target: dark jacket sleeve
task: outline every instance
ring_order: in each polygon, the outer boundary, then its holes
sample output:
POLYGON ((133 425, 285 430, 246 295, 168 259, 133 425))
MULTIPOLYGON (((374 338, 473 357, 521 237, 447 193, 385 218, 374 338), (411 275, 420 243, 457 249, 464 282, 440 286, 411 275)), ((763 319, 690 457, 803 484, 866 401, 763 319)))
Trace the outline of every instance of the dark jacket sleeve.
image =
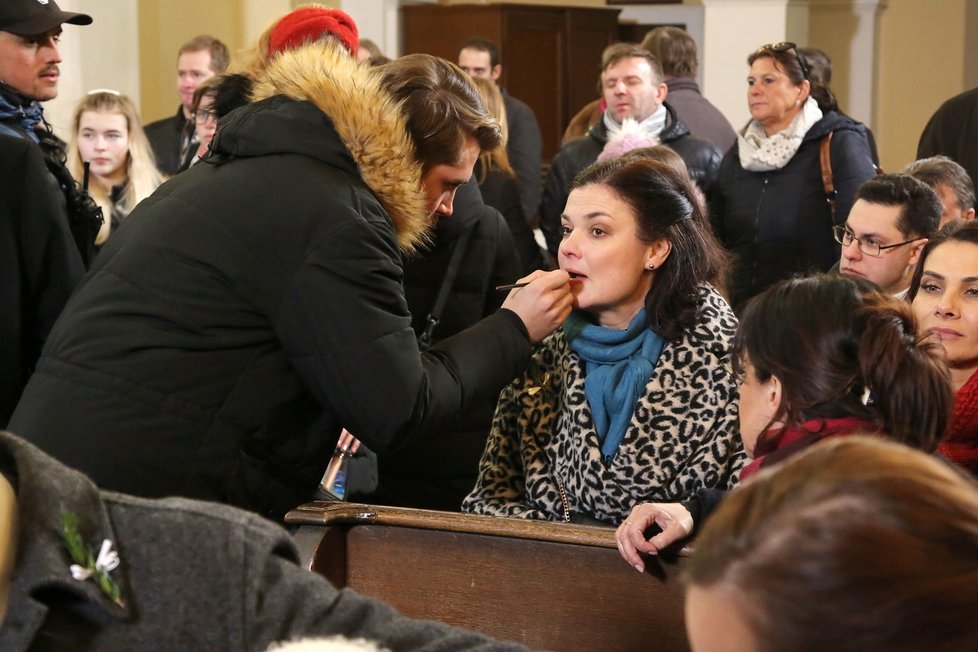
POLYGON ((492 315, 467 331, 445 340, 422 355, 418 348, 402 286, 402 275, 396 243, 380 238, 375 228, 359 220, 351 223, 315 248, 292 281, 272 321, 284 351, 312 394, 371 449, 379 453, 421 428, 456 418, 479 398, 498 391, 524 369, 531 347, 521 322, 513 313, 492 315))
POLYGON ((518 192, 524 216, 532 218, 540 202, 541 180, 542 136, 536 117, 531 108, 522 102, 511 102, 506 110, 516 109, 508 120, 509 132, 507 146, 507 153, 517 177, 518 192))
POLYGON ((578 141, 573 142, 560 151, 554 159, 545 182, 539 211, 540 227, 545 237, 548 250, 556 257, 558 248, 562 238, 560 217, 564 210, 569 192, 569 187, 577 170, 566 147, 570 147, 578 141))
POLYGON ((513 283, 525 274, 514 243, 513 238, 507 223, 499 213, 493 208, 486 205, 485 210, 491 213, 492 217, 491 223, 497 234, 495 239, 496 243, 495 253, 486 294, 483 314, 488 315, 500 308, 508 293, 494 290, 496 286, 513 283))
POLYGON ((54 323, 85 271, 80 255, 72 237, 60 192, 49 176, 40 149, 30 141, 3 137, 0 155, 0 173, 6 181, 0 204, 0 235, 6 242, 0 244, 5 260, 0 261, 3 315, 1 327, 3 360, 0 365, 0 426, 5 425, 54 323))
POLYGON ((833 181, 836 192, 836 209, 834 219, 835 225, 844 223, 854 202, 855 193, 863 183, 875 176, 876 170, 868 140, 862 132, 843 128, 834 133, 831 142, 831 160, 833 181))
POLYGON ((483 198, 485 202, 499 211, 505 219, 509 231, 521 264, 522 274, 528 274, 537 269, 543 269, 543 260, 540 249, 531 230, 521 203, 520 198, 515 181, 510 177, 500 174, 486 178, 486 183, 490 187, 483 187, 483 198))
POLYGON ((688 500, 681 504, 689 511, 694 523, 695 532, 701 531, 707 520, 717 508, 729 492, 724 490, 711 488, 702 488, 688 500))

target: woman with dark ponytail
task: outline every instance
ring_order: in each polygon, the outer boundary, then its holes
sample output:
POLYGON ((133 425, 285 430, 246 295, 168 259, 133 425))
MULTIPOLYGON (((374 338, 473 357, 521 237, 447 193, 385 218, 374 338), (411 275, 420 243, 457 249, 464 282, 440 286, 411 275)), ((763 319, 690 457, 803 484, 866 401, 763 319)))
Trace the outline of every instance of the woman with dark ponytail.
MULTIPOLYGON (((861 279, 830 274, 782 281, 747 303, 733 346, 734 371, 741 377, 739 423, 745 450, 755 459, 741 471, 741 481, 824 439, 853 434, 873 434, 931 453, 937 449, 950 418, 953 401, 952 387, 936 341, 918 336, 910 306, 861 279)), ((722 499, 723 492, 705 490, 686 503, 648 503, 636 506, 617 533, 621 553, 633 566, 645 568, 638 552, 652 553, 688 535, 722 499), (655 522, 663 532, 646 541, 643 532, 655 522)))

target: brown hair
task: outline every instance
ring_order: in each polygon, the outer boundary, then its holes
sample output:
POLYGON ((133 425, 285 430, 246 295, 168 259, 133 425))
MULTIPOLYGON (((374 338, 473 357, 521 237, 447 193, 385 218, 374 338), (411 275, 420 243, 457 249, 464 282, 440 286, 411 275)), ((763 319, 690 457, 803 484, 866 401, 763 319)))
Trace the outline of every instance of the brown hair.
POLYGON ((619 42, 608 46, 602 51, 601 72, 598 78, 597 87, 599 95, 604 93, 603 80, 604 72, 611 66, 627 58, 642 58, 648 62, 652 70, 652 84, 659 84, 663 78, 663 73, 661 64, 657 58, 647 50, 633 43, 619 42))
POLYGON ((479 92, 481 98, 488 112, 500 125, 502 137, 502 141, 499 146, 491 150, 482 150, 479 159, 481 166, 481 178, 477 181, 481 184, 490 170, 499 170, 511 177, 515 178, 515 173, 510 163, 506 147, 508 140, 507 116, 502 94, 495 82, 481 77, 472 77, 471 80, 479 92))
POLYGON ((761 651, 961 650, 978 649, 978 631, 973 610, 978 601, 978 487, 973 480, 942 460, 877 438, 853 436, 823 442, 760 474, 727 497, 700 533, 685 577, 692 586, 721 589, 732 597, 761 651))
POLYGON ((229 65, 230 59, 229 51, 227 47, 223 42, 212 36, 208 35, 199 35, 184 43, 180 48, 178 52, 178 57, 184 53, 191 52, 208 51, 210 55, 210 59, 209 68, 215 73, 222 73, 226 71, 229 65))
POLYGON ((379 67, 383 85, 400 103, 424 174, 436 165, 453 165, 458 163, 467 137, 472 136, 483 151, 497 148, 502 142, 501 125, 489 115, 470 77, 454 64, 428 54, 410 54, 379 67))
POLYGON ((795 86, 800 86, 806 79, 810 85, 810 96, 816 100, 819 108, 823 113, 838 110, 838 103, 827 83, 812 77, 807 68, 807 61, 803 58, 798 48, 789 43, 763 45, 748 56, 748 65, 752 65, 759 58, 767 57, 772 59, 776 69, 782 71, 795 86))
MULTIPOLYGON (((935 451, 944 433, 953 404, 953 390, 937 344, 929 338, 919 337, 909 304, 893 297, 871 282, 846 276, 826 274, 780 281, 749 301, 743 312, 733 346, 734 370, 741 374, 749 361, 759 382, 777 376, 782 386, 782 403, 772 422, 783 422, 788 428, 812 419, 854 416, 877 422, 884 435, 927 452, 935 451)), ((763 434, 756 447, 757 456, 774 449, 781 430, 763 434)))
POLYGON ((660 61, 664 75, 671 77, 695 77, 698 69, 696 42, 686 30, 671 26, 659 26, 648 32, 641 43, 641 47, 649 51, 660 61))
POLYGON ((631 208, 636 220, 638 238, 647 245, 663 237, 672 245, 669 255, 655 273, 655 279, 645 301, 648 325, 666 339, 678 339, 699 320, 698 306, 703 284, 713 284, 722 278, 727 268, 728 257, 717 242, 694 194, 689 179, 664 163, 646 158, 626 156, 586 167, 573 181, 570 190, 590 185, 605 185, 631 208))

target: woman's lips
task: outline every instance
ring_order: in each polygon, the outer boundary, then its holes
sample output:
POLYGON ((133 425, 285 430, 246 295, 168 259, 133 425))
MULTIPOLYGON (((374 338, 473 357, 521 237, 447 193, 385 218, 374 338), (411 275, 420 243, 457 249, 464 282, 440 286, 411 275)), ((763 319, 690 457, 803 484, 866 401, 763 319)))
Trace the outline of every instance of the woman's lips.
POLYGON ((929 330, 938 336, 942 341, 950 339, 956 339, 964 337, 963 334, 953 329, 936 327, 929 330))

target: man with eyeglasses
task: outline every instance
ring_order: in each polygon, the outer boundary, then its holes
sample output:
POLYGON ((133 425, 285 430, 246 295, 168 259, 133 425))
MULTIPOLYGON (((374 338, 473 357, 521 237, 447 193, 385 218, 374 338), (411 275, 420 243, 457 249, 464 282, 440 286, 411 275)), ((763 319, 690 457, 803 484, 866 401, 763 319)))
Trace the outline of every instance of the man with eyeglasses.
POLYGON ((858 189, 853 206, 844 225, 834 227, 835 238, 842 246, 839 268, 840 273, 868 279, 898 298, 903 298, 910 285, 912 276, 921 251, 928 239, 938 228, 942 210, 940 199, 932 189, 921 181, 905 174, 888 174, 876 177, 866 182, 858 189))

